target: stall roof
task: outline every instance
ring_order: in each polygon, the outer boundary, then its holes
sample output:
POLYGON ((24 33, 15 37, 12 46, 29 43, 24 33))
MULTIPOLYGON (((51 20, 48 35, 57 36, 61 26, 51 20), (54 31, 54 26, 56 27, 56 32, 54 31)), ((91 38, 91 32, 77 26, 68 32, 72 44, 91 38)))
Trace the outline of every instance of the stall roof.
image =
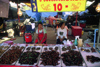
POLYGON ((87 8, 89 11, 89 13, 95 15, 100 13, 97 13, 97 11, 95 9, 98 3, 100 3, 100 0, 94 0, 96 1, 87 8))

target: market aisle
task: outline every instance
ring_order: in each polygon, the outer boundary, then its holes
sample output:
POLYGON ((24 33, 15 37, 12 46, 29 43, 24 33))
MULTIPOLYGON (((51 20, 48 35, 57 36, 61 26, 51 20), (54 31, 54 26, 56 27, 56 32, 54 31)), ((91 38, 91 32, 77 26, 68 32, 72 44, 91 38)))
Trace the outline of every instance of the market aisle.
POLYGON ((22 44, 24 42, 23 37, 19 37, 18 36, 14 37, 17 39, 12 42, 16 43, 21 43, 22 44))

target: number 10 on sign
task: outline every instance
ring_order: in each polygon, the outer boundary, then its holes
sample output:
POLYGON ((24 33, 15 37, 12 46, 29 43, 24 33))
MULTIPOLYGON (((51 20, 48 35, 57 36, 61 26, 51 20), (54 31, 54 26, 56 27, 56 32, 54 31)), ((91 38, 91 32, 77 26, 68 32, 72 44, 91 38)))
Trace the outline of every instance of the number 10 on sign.
POLYGON ((62 4, 60 3, 58 4, 53 4, 54 8, 54 11, 58 11, 56 10, 61 11, 62 9, 62 4))

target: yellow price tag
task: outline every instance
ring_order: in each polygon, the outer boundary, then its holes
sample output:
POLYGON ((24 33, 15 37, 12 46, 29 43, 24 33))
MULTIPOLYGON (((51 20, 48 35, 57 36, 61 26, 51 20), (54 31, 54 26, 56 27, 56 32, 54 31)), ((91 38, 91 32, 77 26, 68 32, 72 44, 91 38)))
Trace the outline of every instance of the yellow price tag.
POLYGON ((44 44, 36 44, 36 46, 42 46, 44 44))
POLYGON ((34 44, 29 44, 29 46, 34 46, 34 44))

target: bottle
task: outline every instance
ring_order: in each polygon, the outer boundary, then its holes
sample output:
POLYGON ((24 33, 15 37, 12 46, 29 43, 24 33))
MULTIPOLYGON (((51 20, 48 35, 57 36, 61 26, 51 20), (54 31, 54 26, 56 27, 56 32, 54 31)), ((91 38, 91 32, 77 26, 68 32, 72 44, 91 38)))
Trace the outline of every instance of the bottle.
POLYGON ((79 36, 75 36, 75 38, 74 45, 77 46, 78 44, 77 40, 79 39, 79 36))
POLYGON ((79 39, 78 42, 78 47, 82 47, 83 46, 83 42, 82 41, 83 39, 79 39))
POLYGON ((74 44, 76 47, 78 43, 77 44, 77 39, 75 39, 74 44))

